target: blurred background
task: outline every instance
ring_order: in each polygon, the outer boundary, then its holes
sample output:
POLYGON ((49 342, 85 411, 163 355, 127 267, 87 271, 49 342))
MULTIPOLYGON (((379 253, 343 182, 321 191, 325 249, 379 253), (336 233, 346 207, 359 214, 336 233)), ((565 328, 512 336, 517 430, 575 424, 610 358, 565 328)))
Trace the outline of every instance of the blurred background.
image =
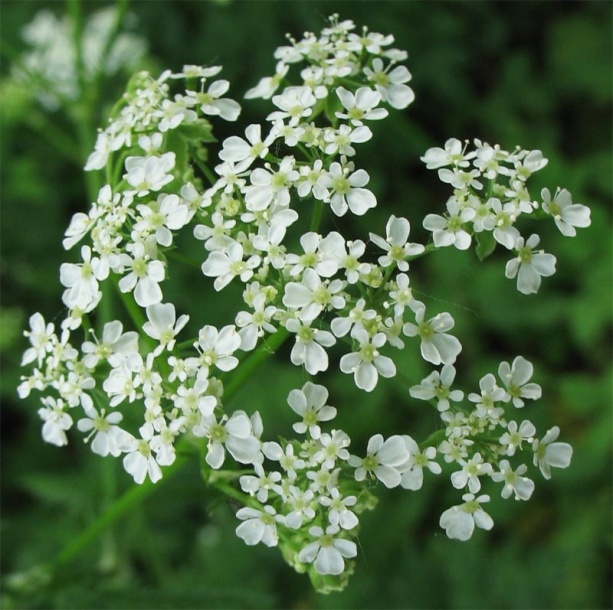
MULTIPOLYGON (((359 149, 356 162, 368 171, 380 205, 365 218, 348 220, 342 231, 364 239, 393 213, 410 218, 415 241, 427 238, 420 226, 424 214, 441 210, 449 191, 418 160, 425 150, 450 138, 478 138, 505 148, 541 149, 550 163, 528 183, 535 199, 543 186, 569 188, 575 201, 592 207, 592 225, 573 239, 563 238, 552 225, 536 224, 544 248, 558 257, 557 275, 545 280, 537 297, 522 296, 504 276, 505 252, 497 252, 480 265, 473 252, 443 251, 411 266, 415 294, 432 309, 451 312, 464 347, 457 379, 475 380, 520 353, 533 362, 544 398, 526 411, 541 433, 556 424, 575 449, 570 469, 555 472, 551 482, 536 478, 537 489, 529 503, 502 502, 495 487, 488 511, 496 523, 491 533, 477 532, 468 544, 449 540, 438 526, 440 512, 460 499, 446 480, 427 479, 420 493, 381 489, 378 509, 364 516, 356 572, 343 594, 315 595, 306 576, 293 573, 276 549, 248 548, 235 535, 234 509, 203 485, 196 464, 187 466, 93 542, 51 582, 43 585, 21 577, 31 568, 54 557, 132 483, 117 460, 102 460, 76 441, 61 450, 41 442, 37 395, 21 402, 16 396, 27 319, 38 310, 50 321, 63 315, 58 266, 67 259, 60 242, 72 214, 90 207, 83 163, 106 113, 123 90, 129 75, 119 71, 100 83, 89 102, 91 131, 75 132, 82 106, 41 105, 33 89, 17 82, 13 68, 28 47, 22 29, 44 8, 59 18, 67 12, 63 2, 22 2, 3 0, 1 10, 0 170, 2 205, 0 342, 2 419, 2 604, 3 608, 348 608, 611 608, 611 596, 611 190, 612 3, 605 2, 492 2, 326 1, 132 2, 129 7, 131 31, 148 42, 149 54, 135 54, 135 67, 159 71, 188 63, 223 66, 235 100, 274 69, 273 51, 285 42, 285 33, 319 32, 331 13, 397 39, 395 46, 408 50, 416 102, 373 128, 374 139, 359 149)), ((357 451, 374 431, 388 435, 405 431, 421 441, 435 428, 435 415, 393 382, 381 383, 372 396, 358 392, 349 377, 338 374, 325 379, 339 413, 355 412, 339 424, 350 433, 357 451)), ((291 415, 284 401, 290 388, 302 386, 302 372, 281 358, 272 361, 233 401, 233 408, 262 411, 269 436, 289 430, 291 415)), ((223 301, 183 290, 179 281, 171 299, 186 311, 206 311, 212 323, 224 322, 223 301)), ((429 371, 409 349, 397 362, 417 383, 429 371)), ((261 120, 269 107, 262 101, 243 103, 242 125, 261 120)), ((91 1, 83 3, 86 16, 113 3, 91 1)), ((226 123, 215 129, 220 141, 235 127, 226 123)))

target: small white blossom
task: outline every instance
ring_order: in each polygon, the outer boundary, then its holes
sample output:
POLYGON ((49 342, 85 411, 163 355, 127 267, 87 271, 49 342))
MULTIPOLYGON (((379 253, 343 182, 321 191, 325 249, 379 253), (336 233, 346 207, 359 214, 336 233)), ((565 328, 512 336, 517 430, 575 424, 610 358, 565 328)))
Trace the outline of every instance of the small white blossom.
POLYGON ((384 333, 378 333, 371 338, 363 327, 354 326, 352 336, 358 343, 358 351, 342 356, 340 363, 340 368, 342 372, 353 375, 357 387, 370 393, 376 387, 379 375, 387 378, 394 377, 396 373, 396 367, 391 359, 380 354, 379 350, 386 342, 386 337, 384 333))
POLYGON ((499 366, 498 373, 501 380, 506 388, 505 402, 512 400, 513 404, 516 408, 522 408, 524 405, 524 399, 537 400, 542 396, 542 390, 539 384, 528 382, 533 374, 534 369, 531 363, 521 356, 516 357, 511 366, 506 362, 502 362, 499 366))
POLYGON ((422 400, 431 400, 436 398, 437 402, 437 409, 442 412, 450 408, 450 401, 458 402, 462 400, 464 396, 463 392, 459 390, 450 390, 454 380, 456 371, 454 367, 450 365, 444 365, 440 372, 434 371, 419 384, 410 388, 409 392, 412 397, 422 400))
POLYGON ((238 511, 236 516, 243 521, 236 529, 236 534, 248 545, 252 546, 261 542, 269 547, 275 547, 278 543, 277 523, 285 524, 283 515, 278 515, 272 506, 266 505, 262 511, 249 507, 243 507, 238 511))
POLYGON ((539 467, 544 478, 551 479, 551 467, 560 468, 567 468, 570 464, 572 456, 573 450, 570 444, 563 442, 555 442, 559 435, 560 431, 559 426, 553 426, 540 441, 538 439, 534 440, 532 447, 534 454, 534 465, 539 467))
POLYGON ((349 558, 357 556, 357 548, 354 542, 341 538, 335 538, 335 535, 339 533, 340 528, 336 525, 331 525, 326 528, 325 535, 323 529, 315 525, 309 529, 310 536, 317 539, 310 543, 301 550, 298 556, 298 560, 304 563, 313 563, 315 569, 319 574, 326 575, 335 575, 342 574, 345 568, 345 563, 343 558, 349 558))
POLYGON ((519 427, 515 421, 510 421, 507 426, 507 431, 500 438, 500 444, 506 447, 506 455, 513 456, 518 448, 521 449, 523 442, 532 443, 537 430, 529 420, 523 420, 519 427))
POLYGON ((545 253, 542 251, 534 251, 540 240, 537 234, 533 234, 525 243, 523 237, 518 237, 514 247, 517 252, 517 256, 508 262, 505 269, 505 274, 507 278, 512 279, 517 276, 517 289, 524 294, 530 294, 538 292, 541 282, 541 277, 548 277, 554 274, 556 269, 556 259, 554 255, 545 253))
POLYGON ((553 217, 557 227, 563 235, 574 237, 576 234, 576 227, 582 228, 590 226, 591 222, 590 215, 590 210, 587 206, 580 204, 573 204, 571 194, 567 189, 563 189, 556 192, 553 200, 552 200, 550 191, 546 188, 541 191, 543 202, 542 209, 553 217))
POLYGON ((44 406, 38 410, 38 415, 44 422, 42 429, 42 437, 45 442, 58 446, 62 446, 68 443, 67 437, 65 432, 72 427, 73 421, 70 415, 64 410, 65 406, 64 402, 60 399, 56 399, 50 396, 41 399, 44 406))
POLYGON ((401 271, 408 271, 409 265, 405 258, 418 255, 424 253, 424 246, 420 244, 409 243, 408 239, 410 231, 410 224, 408 220, 402 217, 398 218, 393 215, 389 218, 386 227, 386 239, 372 233, 369 234, 371 241, 384 250, 386 254, 378 259, 379 264, 383 267, 388 267, 394 263, 401 271))
POLYGON ((172 351, 176 342, 175 337, 183 328, 189 320, 189 316, 184 314, 177 319, 176 316, 175 306, 171 303, 158 303, 147 307, 146 311, 148 320, 143 326, 144 332, 155 340, 159 341, 160 345, 154 350, 154 354, 158 355, 165 349, 172 351))
POLYGON ((428 321, 424 321, 425 306, 422 302, 414 300, 409 305, 416 315, 416 324, 406 323, 403 328, 404 334, 410 337, 419 336, 421 340, 421 353, 423 358, 434 365, 445 364, 453 364, 462 348, 459 339, 445 332, 454 327, 454 321, 450 314, 445 312, 437 315, 428 321))
POLYGON ((493 520, 481 507, 481 503, 489 502, 490 498, 488 495, 483 495, 476 498, 473 494, 469 493, 462 496, 464 503, 446 510, 441 516, 440 521, 440 526, 445 529, 448 537, 452 539, 457 539, 463 541, 469 540, 476 526, 482 529, 489 530, 493 528, 493 520))
POLYGON ((319 439, 321 434, 321 430, 318 422, 330 421, 336 416, 337 410, 333 407, 326 404, 328 397, 328 390, 322 385, 313 384, 312 382, 306 382, 301 390, 295 389, 290 392, 288 396, 287 401, 292 410, 302 417, 302 421, 297 423, 293 424, 293 428, 297 433, 302 434, 308 432, 312 439, 319 439))
POLYGON ((386 109, 377 107, 381 100, 381 93, 366 87, 361 87, 354 94, 342 87, 338 87, 336 92, 346 112, 335 112, 337 117, 350 120, 353 125, 360 126, 363 120, 379 120, 387 117, 389 113, 386 109))
POLYGON ((335 337, 330 332, 311 327, 309 324, 302 324, 299 320, 292 318, 287 321, 285 325, 288 331, 296 335, 296 341, 290 355, 291 362, 297 366, 304 365, 309 374, 314 375, 320 372, 327 370, 329 362, 328 355, 323 347, 330 347, 336 343, 335 337))
POLYGON ((381 434, 376 434, 369 440, 366 457, 362 459, 356 456, 351 456, 348 463, 355 468, 355 477, 356 481, 362 481, 369 475, 382 481, 386 487, 391 488, 398 486, 401 480, 401 472, 397 469, 410 460, 410 454, 403 438, 399 435, 394 435, 385 440, 381 434))
POLYGON ((500 471, 492 474, 492 480, 496 482, 503 482, 504 484, 501 494, 503 498, 508 499, 513 493, 516 500, 528 500, 534 491, 535 485, 531 479, 521 476, 528 470, 525 464, 520 465, 514 472, 508 460, 501 460, 499 464, 500 471))

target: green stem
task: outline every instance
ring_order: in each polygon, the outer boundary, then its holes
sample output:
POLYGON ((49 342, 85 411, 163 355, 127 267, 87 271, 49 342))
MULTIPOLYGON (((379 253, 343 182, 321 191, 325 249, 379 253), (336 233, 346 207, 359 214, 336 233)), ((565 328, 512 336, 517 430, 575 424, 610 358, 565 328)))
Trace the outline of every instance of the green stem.
POLYGON ((147 497, 187 463, 187 457, 178 452, 174 464, 165 468, 165 476, 160 483, 154 484, 148 479, 141 485, 132 487, 118 499, 81 534, 72 540, 47 566, 50 572, 70 562, 76 557, 88 546, 109 526, 114 523, 131 509, 141 503, 147 497))
POLYGON ((315 202, 310 225, 310 231, 315 232, 319 229, 321 222, 323 211, 324 203, 320 200, 316 200, 315 202))

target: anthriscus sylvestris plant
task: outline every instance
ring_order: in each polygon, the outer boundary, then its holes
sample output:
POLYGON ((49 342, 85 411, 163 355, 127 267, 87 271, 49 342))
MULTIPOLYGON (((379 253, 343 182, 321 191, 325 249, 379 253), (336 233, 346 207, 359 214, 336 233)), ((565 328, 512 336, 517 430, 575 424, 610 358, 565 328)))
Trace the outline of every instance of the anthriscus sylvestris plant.
POLYGON ((66 314, 60 324, 48 323, 39 313, 32 315, 23 365, 31 368, 19 387, 20 396, 41 392, 42 439, 61 447, 71 438, 84 438, 94 453, 119 459, 136 484, 159 481, 176 459, 178 446, 199 448, 205 480, 239 502, 236 533, 247 545, 278 546, 289 565, 307 574, 322 593, 342 588, 354 570, 361 513, 375 508, 377 492, 398 486, 414 492, 445 466, 459 499, 440 516, 440 525, 451 539, 468 540, 476 528, 491 529, 494 522, 486 510, 491 491, 524 502, 533 494, 535 474, 550 479, 552 468, 567 468, 573 452, 555 425, 540 434, 529 418, 530 403, 542 397, 531 363, 521 355, 511 355, 464 392, 456 387, 454 364, 463 351, 450 313, 428 314, 428 304, 413 297, 411 271, 418 259, 440 248, 475 249, 482 260, 498 246, 509 252, 504 274, 529 296, 556 270, 556 256, 541 250, 538 233, 520 234, 516 226, 519 217, 553 221, 562 234, 569 237, 590 224, 589 208, 574 202, 566 189, 530 194, 528 179, 548 163, 540 151, 448 139, 442 146, 425 151, 422 160, 450 188, 446 205, 420 221, 432 235, 427 244, 412 242, 410 219, 393 215, 364 240, 347 233, 343 218, 366 215, 378 202, 356 152, 390 113, 404 111, 414 99, 406 52, 393 48, 394 37, 367 31, 334 16, 319 36, 309 33, 275 50, 276 72, 250 89, 244 97, 270 99, 270 113, 216 145, 213 130, 220 121, 235 123, 242 112, 218 66, 190 66, 156 75, 136 73, 99 137, 84 169, 104 173, 106 182, 88 212, 74 214, 62 245, 78 254, 59 268, 66 314), (405 387, 406 402, 427 401, 442 420, 429 438, 415 439, 407 429, 386 438, 374 429, 366 447, 355 446, 343 427, 352 413, 337 407, 319 375, 337 366, 328 354, 333 346, 342 353, 337 367, 364 392, 364 400, 398 371, 393 357, 400 349, 418 350, 433 372, 405 387), (233 393, 265 357, 287 341, 291 360, 309 379, 275 408, 292 410, 295 422, 282 438, 269 438, 261 415, 231 401, 233 393), (205 305, 200 319, 191 321, 165 296, 165 283, 177 265, 190 263, 177 246, 179 232, 203 242, 194 297, 206 304, 207 295, 233 284, 242 286, 242 301, 227 303, 227 323, 220 327, 207 322, 205 305), (97 306, 113 292, 120 296, 132 321, 100 320, 97 306), (336 217, 336 231, 318 232, 325 215, 336 217), (188 323, 198 329, 195 336, 185 335, 188 323), (288 237, 297 227, 299 240, 288 237))

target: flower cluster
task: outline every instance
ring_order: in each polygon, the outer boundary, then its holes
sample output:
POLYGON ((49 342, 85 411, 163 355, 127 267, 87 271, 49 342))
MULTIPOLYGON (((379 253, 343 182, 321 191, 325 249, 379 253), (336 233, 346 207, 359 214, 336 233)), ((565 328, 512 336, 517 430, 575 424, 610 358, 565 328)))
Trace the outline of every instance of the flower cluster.
POLYGON ((422 158, 428 169, 438 169, 439 180, 454 187, 454 194, 446 201, 447 213, 443 215, 429 214, 424 220, 423 226, 432 233, 434 244, 438 247, 454 246, 461 250, 469 249, 473 235, 477 242, 477 252, 481 259, 490 254, 498 243, 516 254, 506 265, 505 276, 511 279, 517 277, 517 289, 524 294, 537 293, 543 278, 555 274, 556 256, 536 249, 541 239, 536 233, 525 239, 515 225, 520 217, 541 212, 540 216, 551 216, 561 233, 566 236, 575 236, 577 227, 590 226, 590 211, 587 206, 572 203, 572 197, 566 189, 558 189, 552 199, 549 189, 542 189, 541 201, 531 199, 526 183, 532 174, 546 166, 547 161, 540 150, 524 150, 520 148, 510 152, 476 139, 474 143, 475 149, 470 151, 459 140, 452 138, 446 142, 444 148, 430 148, 422 158))
MULTIPOLYGON (((287 561, 299 571, 308 571, 319 591, 342 587, 352 569, 360 512, 373 508, 372 483, 418 491, 427 471, 435 475, 455 468, 449 479, 464 501, 443 513, 440 523, 450 537, 467 540, 476 526, 489 530, 494 522, 481 507, 490 497, 479 494, 483 475, 503 484, 502 496, 528 500, 534 488, 525 463, 510 466, 525 451, 547 479, 551 468, 569 466, 572 448, 557 440, 559 429, 554 426, 539 442, 532 422, 509 419, 506 412, 542 395, 529 362, 520 356, 480 380, 480 391, 468 394, 454 388, 454 364, 462 351, 450 313, 426 314, 427 305, 413 297, 409 273, 412 261, 444 245, 467 249, 473 237, 490 230, 495 241, 518 252, 518 263, 507 265, 507 276, 519 275, 519 290, 532 293, 552 268, 551 256, 534 252, 535 235, 524 242, 513 225, 518 216, 535 210, 525 190, 525 178, 546 164, 539 151, 509 153, 476 141, 477 151, 466 153, 455 139, 426 153, 423 160, 455 188, 445 216, 427 215, 423 225, 434 233, 432 244, 412 243, 409 220, 392 214, 380 234, 370 233, 367 240, 318 231, 324 214, 362 216, 378 204, 366 171, 356 164, 356 147, 372 138, 371 125, 412 102, 405 52, 392 48, 393 37, 356 29, 352 22, 332 18, 329 28, 276 50, 276 75, 262 79, 245 97, 270 99, 274 107, 263 124, 253 124, 223 141, 210 168, 214 120, 237 121, 241 107, 226 96, 230 83, 217 77, 222 68, 191 66, 156 77, 137 73, 105 129, 101 131, 85 170, 105 170, 107 182, 88 212, 74 215, 63 242, 67 250, 84 240, 79 263, 65 262, 59 271, 68 312, 58 331, 39 314, 32 315, 23 364, 34 368, 19 386, 20 397, 42 391, 43 439, 64 446, 74 422, 95 454, 118 457, 135 482, 158 481, 174 459, 181 437, 201 448, 207 481, 215 486, 215 472, 230 460, 251 467, 239 480, 244 507, 238 511, 237 535, 248 544, 279 545, 287 561), (263 418, 244 404, 233 410, 228 384, 250 352, 291 341, 290 361, 311 377, 330 370, 337 355, 340 372, 352 376, 357 388, 369 392, 397 373, 393 350, 418 349, 425 361, 440 369, 406 391, 407 397, 433 402, 444 427, 420 444, 405 432, 386 438, 373 433, 363 452, 350 453, 351 438, 339 428, 321 429, 338 416, 325 386, 309 381, 289 394, 288 405, 301 419, 292 428, 299 437, 265 440, 263 418), (179 231, 201 242, 198 282, 219 292, 239 283, 243 297, 224 327, 192 320, 164 298, 170 265, 187 261, 177 250, 179 231), (99 303, 115 291, 123 301, 132 323, 95 318, 97 333, 89 327, 99 303), (196 337, 178 343, 177 336, 192 324, 196 337), (298 84, 289 84, 290 73, 300 67, 298 84)), ((567 235, 589 223, 589 211, 562 189, 553 198, 544 190, 542 208, 567 235)))
POLYGON ((41 10, 24 29, 23 36, 30 48, 13 67, 13 73, 16 80, 28 84, 42 105, 48 109, 53 110, 79 98, 85 87, 90 86, 100 74, 110 76, 121 72, 130 74, 146 54, 147 44, 141 37, 128 31, 119 31, 124 26, 122 13, 113 6, 93 12, 84 24, 81 49, 75 48, 74 24, 68 17, 58 18, 49 10, 41 10), (79 75, 78 61, 82 61, 82 76, 79 75))

